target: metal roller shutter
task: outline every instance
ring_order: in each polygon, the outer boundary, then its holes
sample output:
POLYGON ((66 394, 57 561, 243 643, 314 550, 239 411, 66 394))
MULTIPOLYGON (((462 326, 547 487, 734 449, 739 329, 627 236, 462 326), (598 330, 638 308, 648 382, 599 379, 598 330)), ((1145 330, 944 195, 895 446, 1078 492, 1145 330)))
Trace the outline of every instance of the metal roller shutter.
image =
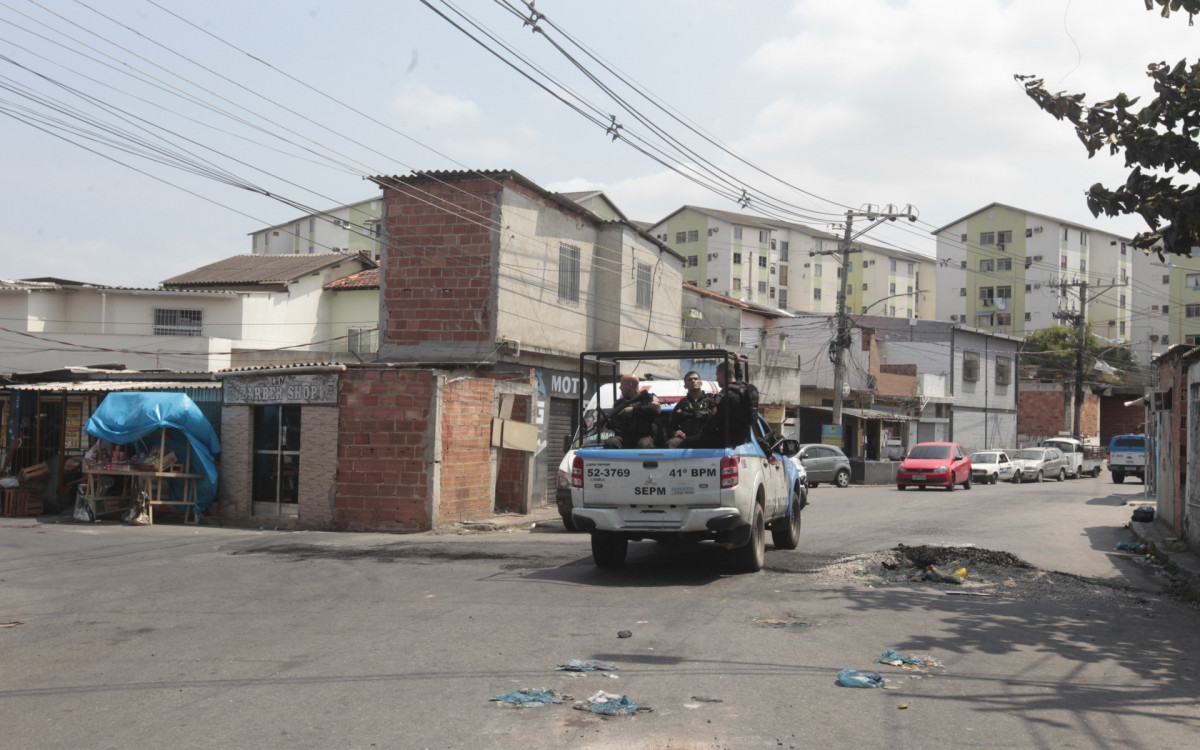
POLYGON ((578 402, 571 399, 550 398, 547 455, 547 475, 548 503, 553 505, 557 486, 557 473, 559 464, 565 454, 563 447, 564 440, 574 432, 574 423, 577 417, 578 402))

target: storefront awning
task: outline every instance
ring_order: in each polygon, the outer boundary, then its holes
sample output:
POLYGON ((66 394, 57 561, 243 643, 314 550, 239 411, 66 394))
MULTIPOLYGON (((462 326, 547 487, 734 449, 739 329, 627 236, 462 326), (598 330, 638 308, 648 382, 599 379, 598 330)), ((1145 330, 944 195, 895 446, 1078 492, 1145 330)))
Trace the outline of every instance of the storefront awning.
MULTIPOLYGON (((849 416, 864 420, 899 421, 919 421, 918 417, 875 409, 851 408, 845 406, 842 410, 843 417, 849 416)), ((832 407, 802 406, 801 408, 832 414, 832 407)))
POLYGON ((17 383, 7 385, 6 390, 66 392, 106 392, 151 391, 197 389, 220 389, 223 383, 212 381, 82 381, 80 382, 34 383, 27 384, 17 383))

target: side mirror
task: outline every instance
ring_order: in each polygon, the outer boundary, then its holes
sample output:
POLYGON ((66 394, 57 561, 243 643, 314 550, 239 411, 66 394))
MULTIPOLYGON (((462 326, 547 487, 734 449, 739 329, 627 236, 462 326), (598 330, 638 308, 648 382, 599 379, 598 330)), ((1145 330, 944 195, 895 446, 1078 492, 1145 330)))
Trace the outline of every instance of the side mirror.
POLYGON ((797 440, 789 438, 784 438, 776 442, 772 447, 772 452, 776 452, 788 457, 796 456, 800 450, 800 445, 797 440))

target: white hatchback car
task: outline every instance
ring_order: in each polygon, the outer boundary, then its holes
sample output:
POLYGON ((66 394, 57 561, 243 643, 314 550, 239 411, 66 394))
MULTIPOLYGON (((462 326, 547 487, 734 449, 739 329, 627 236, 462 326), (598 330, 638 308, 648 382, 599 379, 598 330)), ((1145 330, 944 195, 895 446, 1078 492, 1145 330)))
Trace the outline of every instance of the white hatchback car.
POLYGON ((995 484, 999 481, 1014 481, 1018 470, 1005 451, 982 451, 971 454, 972 481, 982 484, 995 484))

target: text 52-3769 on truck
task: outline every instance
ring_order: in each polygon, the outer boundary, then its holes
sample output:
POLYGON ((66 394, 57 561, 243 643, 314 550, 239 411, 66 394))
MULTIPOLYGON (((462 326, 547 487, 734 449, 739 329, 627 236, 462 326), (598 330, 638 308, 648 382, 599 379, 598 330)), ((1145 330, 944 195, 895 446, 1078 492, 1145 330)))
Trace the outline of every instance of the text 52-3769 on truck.
MULTIPOLYGON (((798 452, 797 442, 776 437, 768 424, 747 403, 747 392, 748 374, 734 353, 723 350, 661 350, 628 352, 589 352, 581 355, 581 382, 600 384, 619 378, 623 368, 657 366, 670 378, 680 377, 675 371, 704 366, 703 360, 716 360, 740 375, 727 379, 712 420, 721 420, 704 433, 710 439, 667 449, 661 432, 653 447, 604 447, 607 433, 603 419, 590 425, 574 458, 571 472, 572 516, 575 527, 590 534, 594 562, 601 567, 622 567, 630 541, 651 540, 686 542, 713 541, 728 548, 735 568, 755 572, 764 565, 766 533, 769 529, 776 549, 795 549, 799 541, 801 511, 807 502, 806 489, 793 462, 783 459, 798 452), (753 410, 741 427, 735 408, 753 410)), ((653 391, 653 380, 640 383, 653 391)))

